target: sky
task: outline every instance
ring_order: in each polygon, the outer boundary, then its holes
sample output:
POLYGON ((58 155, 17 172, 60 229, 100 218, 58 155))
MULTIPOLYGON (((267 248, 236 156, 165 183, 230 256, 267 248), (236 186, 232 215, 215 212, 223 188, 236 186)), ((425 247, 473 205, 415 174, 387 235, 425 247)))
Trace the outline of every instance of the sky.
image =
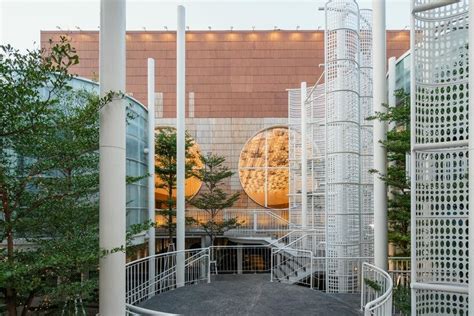
MULTIPOLYGON (((164 30, 166 26, 170 30, 176 29, 176 6, 182 3, 186 8, 186 25, 192 30, 228 30, 232 27, 236 30, 265 30, 277 28, 284 30, 295 30, 298 26, 302 30, 324 28, 324 13, 317 8, 324 6, 325 0, 221 0, 217 1, 187 0, 176 1, 172 0, 127 0, 127 30, 164 30)), ((55 30, 59 28, 63 30, 98 30, 100 0, 0 0, 0 43, 9 44, 23 51, 39 46, 40 30, 55 30)), ((410 0, 387 0, 387 29, 405 29, 409 24, 409 7, 410 0)), ((371 8, 372 0, 358 0, 359 8, 371 8)))

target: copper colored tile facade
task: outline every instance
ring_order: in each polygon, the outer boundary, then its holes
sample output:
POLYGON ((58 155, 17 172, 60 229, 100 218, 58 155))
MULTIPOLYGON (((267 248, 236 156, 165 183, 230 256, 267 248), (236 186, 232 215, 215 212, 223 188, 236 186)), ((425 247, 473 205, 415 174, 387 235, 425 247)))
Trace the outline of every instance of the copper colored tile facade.
MULTIPOLYGON (((321 31, 191 31, 186 34, 187 92, 193 92, 193 116, 197 118, 283 118, 287 117, 288 103, 287 88, 298 87, 301 81, 307 81, 311 86, 320 75, 323 69, 318 65, 324 63, 324 37, 321 31)), ((147 58, 154 58, 156 65, 155 91, 162 93, 163 101, 162 115, 166 118, 175 117, 176 47, 176 39, 175 32, 129 31, 127 35, 127 92, 146 105, 147 58)), ((98 80, 99 36, 98 31, 72 31, 65 34, 70 38, 80 57, 80 64, 73 68, 73 72, 82 77, 98 80)), ((387 56, 399 57, 409 49, 409 31, 387 31, 387 56)), ((57 40, 65 32, 51 31, 41 31, 41 46, 47 48, 49 39, 57 40)))

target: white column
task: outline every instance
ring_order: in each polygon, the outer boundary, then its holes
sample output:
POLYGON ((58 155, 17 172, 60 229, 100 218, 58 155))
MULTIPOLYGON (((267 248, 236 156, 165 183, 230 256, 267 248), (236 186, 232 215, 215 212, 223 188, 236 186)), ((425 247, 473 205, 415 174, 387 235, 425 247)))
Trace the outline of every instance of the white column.
MULTIPOLYGON (((469 286, 469 315, 474 316, 474 231, 470 225, 469 234, 469 256, 468 260, 469 264, 469 278, 468 282, 469 286)), ((471 134, 468 141, 469 155, 469 173, 468 177, 469 189, 469 199, 472 205, 474 198, 474 138, 471 134)), ((469 61, 474 61, 474 2, 469 4, 469 39, 468 37, 469 45, 469 61)), ((469 97, 469 120, 468 124, 471 129, 474 128, 474 97, 469 97)), ((474 87, 474 67, 469 67, 469 92, 471 93, 471 87, 474 87)), ((469 212, 469 222, 471 226, 474 221, 474 208, 470 207, 469 212)))
MULTIPOLYGON (((414 54, 411 54, 410 59, 410 119, 410 173, 411 199, 410 203, 411 207, 410 222, 410 229, 411 247, 410 252, 411 256, 411 268, 410 277, 412 284, 416 284, 418 282, 417 278, 416 255, 416 213, 412 211, 416 209, 416 195, 415 197, 416 179, 414 176, 416 168, 416 153, 414 148, 416 140, 415 125, 415 114, 416 106, 415 108, 416 92, 415 59, 414 54)), ((415 4, 415 0, 410 0, 410 12, 412 12, 410 16, 410 51, 411 53, 415 51, 415 37, 416 33, 415 28, 415 18, 413 11, 415 4)), ((411 290, 411 315, 416 315, 417 311, 416 289, 412 287, 411 290)))
MULTIPOLYGON (((118 247, 125 246, 126 224, 126 153, 125 148, 126 140, 125 101, 120 99, 116 99, 103 107, 100 111, 100 138, 99 142, 100 166, 100 207, 99 232, 100 248, 108 250, 118 247)), ((119 92, 125 92, 125 46, 126 12, 125 0, 101 0, 100 17, 100 57, 99 61, 100 87, 100 95, 103 96, 110 91, 119 92)), ((125 315, 125 252, 119 251, 100 258, 99 299, 100 303, 99 312, 101 316, 125 315)))
MULTIPOLYGON (((178 6, 177 11, 177 81, 176 90, 177 112, 177 178, 176 217, 176 229, 177 251, 184 251, 185 247, 185 10, 184 6, 178 6)), ((184 253, 179 253, 177 257, 177 287, 184 286, 184 259, 185 261, 184 253)))
MULTIPOLYGON (((155 64, 154 59, 148 57, 148 137, 148 175, 149 173, 148 182, 148 217, 151 222, 155 224, 155 70, 155 64)), ((148 248, 150 257, 154 256, 156 251, 155 240, 155 229, 154 226, 149 228, 148 233, 148 240, 149 238, 148 248)), ((151 285, 155 278, 155 263, 154 258, 149 260, 149 276, 150 283, 151 285)), ((153 288, 150 288, 150 295, 154 294, 153 288)))
POLYGON ((307 137, 306 110, 306 106, 307 84, 306 82, 301 82, 300 96, 301 100, 301 224, 303 229, 307 229, 307 165, 307 153, 306 142, 307 137))
MULTIPOLYGON (((386 112, 386 108, 381 105, 386 102, 387 89, 386 84, 386 33, 385 10, 385 0, 373 0, 373 68, 373 77, 374 111, 379 112, 386 112)), ((380 179, 376 173, 374 176, 374 257, 375 265, 385 270, 387 269, 387 249, 388 245, 387 234, 387 188, 385 182, 380 179)), ((375 119, 374 124, 374 169, 378 170, 382 175, 386 174, 387 168, 386 149, 379 143, 386 139, 387 123, 375 119)))

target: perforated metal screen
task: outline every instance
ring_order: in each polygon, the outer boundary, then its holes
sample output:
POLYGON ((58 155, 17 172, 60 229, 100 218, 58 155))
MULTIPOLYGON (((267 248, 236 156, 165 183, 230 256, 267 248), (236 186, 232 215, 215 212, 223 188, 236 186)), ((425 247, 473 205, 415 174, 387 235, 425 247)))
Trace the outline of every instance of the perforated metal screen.
MULTIPOLYGON (((413 284, 423 284, 424 289, 415 285, 412 302, 417 315, 468 315, 467 295, 468 269, 468 130, 468 4, 469 0, 463 0, 458 3, 414 14, 414 37, 415 45, 412 49, 414 70, 412 74, 412 107, 412 130, 414 134, 412 145, 412 168, 414 172, 412 176, 412 218, 415 222, 415 229, 412 233, 412 245, 415 255, 411 266, 415 268, 413 284), (434 284, 452 288, 449 291, 431 288, 434 284)), ((412 6, 417 7, 433 2, 426 0, 414 0, 412 6)))

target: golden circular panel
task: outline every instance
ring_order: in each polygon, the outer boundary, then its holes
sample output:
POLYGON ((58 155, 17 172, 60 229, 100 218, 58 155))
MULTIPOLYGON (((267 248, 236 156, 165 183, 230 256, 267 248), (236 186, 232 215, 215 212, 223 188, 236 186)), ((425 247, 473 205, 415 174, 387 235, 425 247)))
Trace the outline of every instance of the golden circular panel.
POLYGON ((254 201, 262 206, 272 208, 287 208, 289 204, 288 195, 288 129, 283 127, 275 127, 260 132, 249 140, 245 145, 240 155, 239 164, 239 175, 242 186, 247 195, 254 201))

